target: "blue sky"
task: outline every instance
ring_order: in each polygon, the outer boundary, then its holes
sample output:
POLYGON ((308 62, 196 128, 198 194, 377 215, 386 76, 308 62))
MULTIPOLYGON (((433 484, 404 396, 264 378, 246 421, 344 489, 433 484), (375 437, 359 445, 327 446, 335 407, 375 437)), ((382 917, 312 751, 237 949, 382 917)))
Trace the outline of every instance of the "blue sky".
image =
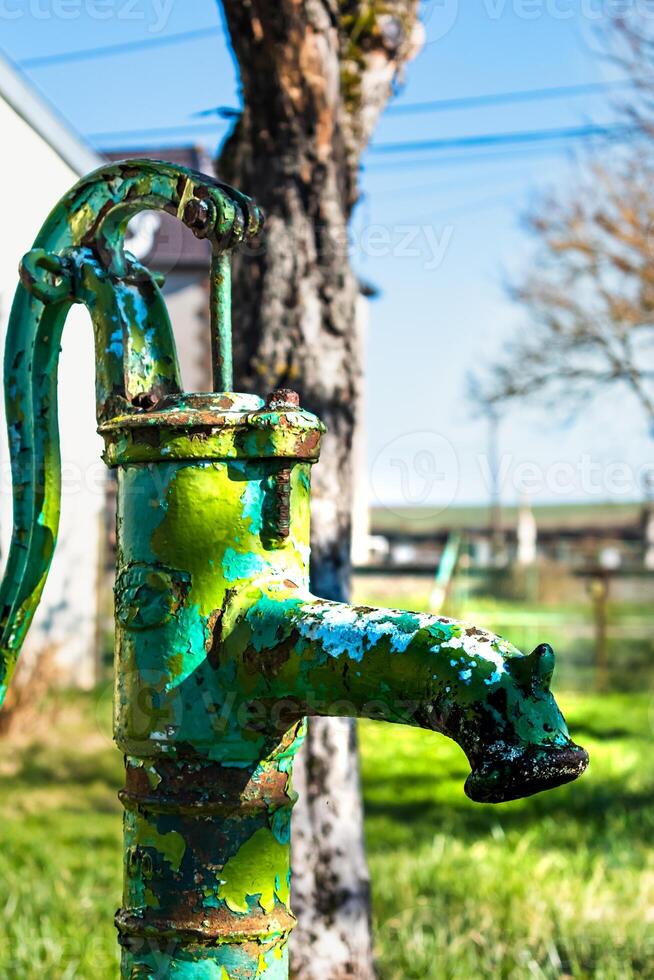
MULTIPOLYGON (((469 151, 385 156, 371 151, 364 159, 363 197, 353 221, 352 254, 358 271, 382 290, 371 311, 367 380, 370 497, 383 503, 420 502, 439 508, 448 503, 484 501, 488 495, 485 422, 472 417, 466 401, 466 374, 495 353, 525 315, 506 300, 502 283, 528 265, 532 245, 521 226, 521 214, 544 190, 575 179, 570 146, 508 153, 469 151)), ((215 0, 0 0, 0 45, 14 61, 94 46, 159 38, 198 27, 210 29, 203 39, 104 58, 25 69, 29 77, 80 133, 104 147, 163 143, 164 139, 92 135, 199 123, 194 113, 218 104, 238 105, 236 72, 215 0)), ((427 0, 423 5, 426 39, 421 55, 407 67, 405 85, 393 105, 465 96, 615 79, 617 70, 597 54, 601 11, 612 6, 604 0, 427 0)), ((651 443, 637 408, 624 396, 614 394, 597 400, 579 420, 564 423, 541 410, 518 408, 503 422, 500 444, 504 500, 510 503, 526 493, 535 501, 638 499, 641 472, 652 458, 651 443)), ((377 143, 570 126, 610 120, 614 114, 607 94, 418 115, 386 114, 374 138, 377 143)), ((219 122, 212 131, 181 130, 164 142, 203 141, 213 151, 227 127, 219 122)))

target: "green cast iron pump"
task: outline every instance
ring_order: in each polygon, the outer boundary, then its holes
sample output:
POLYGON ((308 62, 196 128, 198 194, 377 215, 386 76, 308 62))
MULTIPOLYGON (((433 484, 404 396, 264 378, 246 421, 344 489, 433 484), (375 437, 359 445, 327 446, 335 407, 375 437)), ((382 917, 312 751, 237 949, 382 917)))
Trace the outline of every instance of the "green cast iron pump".
POLYGON ((246 196, 199 173, 153 161, 132 161, 103 168, 77 184, 54 209, 21 266, 21 279, 9 323, 5 359, 5 385, 14 497, 13 538, 0 596, 0 696, 4 693, 45 583, 57 536, 61 485, 57 421, 57 364, 64 321, 73 302, 88 308, 95 334, 97 417, 107 464, 116 469, 118 484, 114 734, 125 759, 123 904, 116 917, 124 978, 176 977, 197 980, 286 980, 291 928, 289 854, 293 763, 308 715, 381 718, 446 734, 461 746, 472 766, 465 790, 474 801, 500 803, 576 779, 587 766, 587 754, 572 742, 550 690, 554 654, 545 644, 526 657, 499 636, 441 617, 334 603, 311 595, 308 582, 310 471, 318 459, 323 425, 287 390, 275 391, 265 400, 232 392, 229 252, 261 231, 262 215, 246 196), (177 217, 212 245, 210 292, 214 392, 183 394, 171 328, 158 279, 123 248, 128 221, 143 209, 159 209, 177 217))

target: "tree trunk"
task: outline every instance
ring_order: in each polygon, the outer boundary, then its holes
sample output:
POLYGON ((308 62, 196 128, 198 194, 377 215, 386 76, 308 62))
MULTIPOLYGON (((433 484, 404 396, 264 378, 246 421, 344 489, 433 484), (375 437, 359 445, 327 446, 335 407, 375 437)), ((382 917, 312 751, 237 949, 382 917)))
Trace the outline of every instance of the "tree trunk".
MULTIPOLYGON (((259 250, 235 259, 233 294, 235 374, 239 390, 262 393, 280 386, 299 390, 302 405, 319 415, 328 427, 321 458, 313 473, 312 589, 323 597, 346 601, 349 593, 352 490, 352 443, 361 370, 355 313, 358 287, 348 256, 348 222, 357 197, 359 159, 405 59, 410 55, 418 0, 390 3, 341 0, 223 0, 225 17, 241 73, 244 109, 217 162, 220 177, 255 197, 266 213, 266 231, 259 250)), ((300 921, 293 940, 293 974, 302 980, 366 980, 374 976, 369 920, 369 884, 365 858, 355 726, 350 721, 313 720, 294 781, 301 794, 293 824, 294 907, 300 921)))

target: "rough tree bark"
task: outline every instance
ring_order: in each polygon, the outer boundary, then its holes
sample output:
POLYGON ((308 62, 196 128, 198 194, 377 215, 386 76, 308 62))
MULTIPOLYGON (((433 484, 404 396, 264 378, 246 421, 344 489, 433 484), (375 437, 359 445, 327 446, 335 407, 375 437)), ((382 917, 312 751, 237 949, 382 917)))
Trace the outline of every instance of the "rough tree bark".
MULTIPOLYGON (((352 465, 351 450, 361 372, 355 315, 358 287, 348 256, 348 222, 356 200, 360 157, 403 66, 415 47, 418 0, 223 0, 222 5, 241 75, 244 109, 218 160, 218 175, 256 197, 268 216, 261 251, 236 260, 234 281, 236 387, 261 393, 279 386, 299 390, 303 405, 318 414, 329 427, 320 464, 314 470, 313 496, 312 589, 326 598, 345 600, 349 595, 352 465)), ((302 980, 365 980, 374 976, 369 921, 369 883, 364 849, 356 732, 350 721, 313 720, 295 783, 302 796, 294 818, 294 907, 300 921, 293 940, 293 974, 302 980)))

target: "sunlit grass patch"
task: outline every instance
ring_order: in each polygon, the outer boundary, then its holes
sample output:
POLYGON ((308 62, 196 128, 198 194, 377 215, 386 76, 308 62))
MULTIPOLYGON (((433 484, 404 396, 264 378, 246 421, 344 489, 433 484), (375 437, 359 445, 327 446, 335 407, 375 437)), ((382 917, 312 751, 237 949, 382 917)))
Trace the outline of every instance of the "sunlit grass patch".
POLYGON ((577 783, 524 801, 492 807, 471 804, 462 793, 468 766, 459 748, 442 737, 370 723, 361 726, 369 856, 373 880, 377 952, 381 980, 461 978, 590 977, 606 980, 654 976, 654 771, 651 760, 653 746, 649 696, 562 697, 574 736, 591 752, 591 770, 577 783))
MULTIPOLYGON (((373 880, 376 945, 380 980, 471 980, 575 977, 614 980, 654 977, 654 778, 652 725, 654 714, 650 695, 568 695, 558 696, 575 736, 591 753, 591 770, 577 783, 528 800, 494 807, 470 804, 462 790, 468 766, 459 748, 439 735, 366 722, 361 727, 368 847, 373 880)), ((25 735, 0 742, 0 905, 4 941, 0 946, 0 978, 10 980, 115 980, 119 972, 113 916, 121 895, 121 808, 116 795, 122 781, 122 759, 108 737, 109 699, 77 694, 66 697, 53 722, 33 740, 25 735)))

